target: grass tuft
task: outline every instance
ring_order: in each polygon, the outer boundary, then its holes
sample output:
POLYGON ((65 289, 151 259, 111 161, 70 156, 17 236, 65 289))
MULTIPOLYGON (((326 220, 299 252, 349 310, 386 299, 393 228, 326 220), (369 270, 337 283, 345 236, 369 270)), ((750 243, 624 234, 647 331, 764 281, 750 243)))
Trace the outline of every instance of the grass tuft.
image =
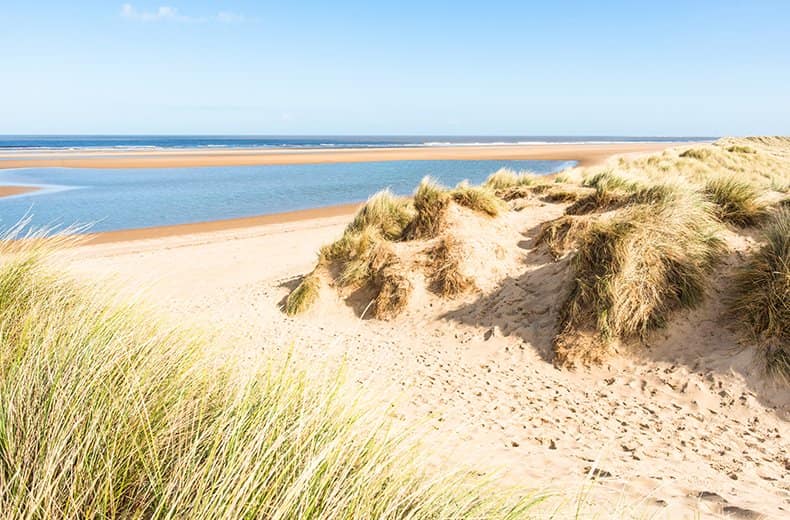
POLYGON ((293 316, 304 312, 312 306, 318 298, 320 286, 320 280, 315 271, 314 271, 304 277, 298 286, 291 292, 287 298, 284 311, 288 316, 293 316))
POLYGON ((662 326, 674 310, 695 307, 703 297, 709 272, 724 250, 723 241, 716 236, 717 227, 709 205, 692 191, 677 199, 655 203, 633 205, 623 209, 610 218, 598 220, 583 234, 572 262, 575 281, 562 313, 561 333, 555 338, 555 353, 560 364, 588 363, 601 361, 614 341, 643 338, 649 330, 662 326))
POLYGON ((726 148, 727 151, 732 153, 749 154, 755 154, 758 152, 754 148, 744 145, 731 145, 726 148))
POLYGON ((444 297, 454 297, 460 294, 476 289, 475 280, 462 272, 461 267, 465 252, 462 244, 451 235, 447 235, 441 241, 431 252, 432 281, 435 291, 444 297))
POLYGON ((545 245, 555 261, 561 258, 576 248, 580 239, 590 227, 593 221, 590 217, 580 216, 565 215, 561 217, 545 223, 541 226, 540 230, 535 240, 536 245, 545 245))
POLYGON ((491 189, 480 186, 471 186, 465 182, 458 185, 450 194, 454 202, 460 205, 492 217, 497 216, 506 208, 502 201, 491 189))
POLYGON ((720 176, 709 180, 705 185, 704 192, 708 199, 716 205, 717 216, 723 221, 742 227, 754 225, 760 222, 767 214, 767 208, 759 202, 759 193, 752 184, 739 180, 732 176, 720 176))
POLYGON ((396 255, 387 249, 386 251, 378 254, 372 266, 374 272, 372 283, 376 291, 375 304, 373 311, 376 318, 385 320, 395 318, 406 308, 413 290, 413 285, 405 274, 406 270, 396 255))
POLYGON ((451 197, 449 192, 429 177, 424 177, 418 186, 414 194, 413 204, 416 211, 416 216, 409 224, 404 231, 404 236, 407 240, 435 238, 444 226, 446 213, 450 203, 451 197))
POLYGON ((712 155, 711 150, 704 148, 691 148, 679 154, 679 157, 684 158, 688 158, 695 159, 701 161, 705 161, 709 159, 712 155))
POLYGON ((483 184, 485 186, 494 190, 503 190, 520 186, 529 186, 535 183, 537 179, 535 174, 528 172, 517 172, 508 168, 502 168, 489 176, 483 184))
POLYGON ((384 190, 375 194, 361 207, 348 227, 347 232, 359 232, 366 228, 372 228, 378 231, 385 240, 396 240, 400 238, 404 230, 414 217, 414 209, 410 201, 401 197, 397 197, 388 190, 384 190))
POLYGON ((751 338, 762 347, 768 371, 779 374, 790 382, 790 209, 779 209, 764 229, 764 244, 754 253, 736 275, 734 293, 730 306, 733 316, 745 324, 751 338))

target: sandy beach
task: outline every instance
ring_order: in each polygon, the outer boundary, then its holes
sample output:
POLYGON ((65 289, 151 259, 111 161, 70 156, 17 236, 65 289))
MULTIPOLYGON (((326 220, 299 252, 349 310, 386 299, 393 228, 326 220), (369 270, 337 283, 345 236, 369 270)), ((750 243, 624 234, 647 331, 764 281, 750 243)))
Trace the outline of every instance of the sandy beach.
POLYGON ((0 186, 0 198, 5 197, 20 195, 33 192, 38 190, 39 188, 35 187, 25 186, 0 186))
POLYGON ((483 255, 475 276, 480 291, 451 300, 420 296, 394 321, 364 319, 365 301, 342 298, 332 290, 322 294, 320 303, 301 317, 289 318, 281 311, 287 295, 314 266, 318 248, 340 237, 354 206, 223 222, 96 235, 88 244, 62 253, 68 270, 83 281, 107 281, 136 298, 152 302, 163 313, 200 330, 206 325, 234 350, 222 354, 244 366, 291 353, 308 366, 344 366, 363 394, 396 405, 393 413, 403 425, 425 425, 420 438, 440 463, 457 463, 500 475, 502 483, 589 494, 600 511, 610 512, 624 504, 632 515, 657 513, 659 518, 684 518, 694 510, 703 518, 719 518, 722 512, 740 512, 747 519, 755 510, 777 519, 789 508, 790 486, 786 449, 790 393, 765 382, 752 351, 739 349, 738 335, 721 320, 729 272, 755 241, 732 233, 727 239, 732 252, 716 279, 713 296, 699 309, 683 315, 653 339, 645 352, 615 359, 601 367, 576 371, 558 370, 550 361, 552 338, 567 275, 566 264, 554 261, 534 240, 541 224, 562 215, 568 203, 531 200, 495 222, 463 214, 454 229, 472 248, 469 256, 483 255), (590 490, 584 486, 592 471, 601 478, 590 490))
MULTIPOLYGON (((288 317, 281 311, 287 295, 314 266, 318 248, 339 238, 357 204, 232 220, 87 235, 81 246, 58 253, 66 270, 85 283, 108 283, 135 300, 143 300, 174 321, 219 337, 218 344, 232 346, 220 355, 246 366, 292 354, 307 366, 343 366, 361 393, 383 403, 394 402, 393 416, 404 426, 420 425, 420 437, 439 465, 459 464, 500 475, 501 483, 593 496, 596 510, 607 513, 625 504, 630 513, 658 514, 660 518, 680 518, 695 510, 704 518, 719 518, 722 512, 762 513, 779 518, 790 505, 789 461, 785 453, 790 407, 790 393, 770 386, 761 375, 752 351, 739 351, 738 335, 722 322, 723 295, 727 289, 728 272, 754 243, 753 238, 731 235, 728 240, 732 253, 714 287, 714 295, 701 309, 685 314, 652 340, 649 350, 633 357, 617 358, 601 367, 578 371, 558 370, 550 361, 552 338, 567 275, 566 264, 555 261, 534 241, 540 225, 562 215, 568 203, 531 199, 495 222, 465 214, 458 216, 457 233, 471 245, 473 258, 484 250, 476 276, 479 291, 449 301, 420 295, 395 321, 366 319, 363 300, 343 299, 333 291, 324 292, 318 305, 302 316, 288 317), (600 479, 589 485, 591 471, 600 479)), ((90 158, 26 159, 82 166, 236 164, 252 161, 387 160, 394 158, 564 158, 595 165, 612 159, 613 153, 635 155, 666 148, 666 144, 605 146, 541 147, 313 152, 135 154, 135 159, 95 153, 90 158)))
MULTIPOLYGON (((422 443, 440 460, 500 473, 502 483, 592 495, 604 518, 619 504, 638 514, 659 511, 657 518, 686 518, 691 510, 701 511, 700 518, 717 518, 725 506, 765 512, 778 519, 790 496, 790 481, 783 447, 790 432, 785 418, 790 410, 790 395, 765 387, 749 351, 731 357, 738 346, 737 335, 720 323, 721 300, 718 296, 662 334, 645 355, 588 371, 557 370, 547 359, 566 271, 533 244, 537 224, 562 214, 562 204, 536 204, 511 214, 495 236, 496 246, 515 252, 511 258, 480 270, 481 293, 449 301, 421 300, 395 321, 359 319, 358 308, 331 294, 307 315, 289 319, 281 310, 284 299, 302 275, 313 269, 318 248, 339 237, 349 218, 340 216, 81 247, 64 252, 69 271, 84 281, 106 280, 138 299, 153 302, 164 314, 200 330, 209 324, 233 350, 222 354, 252 367, 256 360, 292 353, 307 366, 344 365, 364 395, 398 403, 393 413, 404 425, 425 424, 422 443), (582 489, 592 467, 599 469, 602 480, 586 491, 582 489)), ((472 222, 467 229, 471 237, 481 229, 472 222)), ((749 245, 735 242, 738 252, 749 245)))
POLYGON ((576 160, 583 166, 599 163, 614 154, 641 153, 664 149, 673 143, 656 143, 565 144, 481 146, 447 146, 327 150, 309 149, 300 150, 284 149, 235 149, 231 150, 199 149, 140 151, 26 151, 0 152, 0 168, 50 167, 97 168, 143 168, 311 164, 339 162, 359 162, 411 160, 576 160))

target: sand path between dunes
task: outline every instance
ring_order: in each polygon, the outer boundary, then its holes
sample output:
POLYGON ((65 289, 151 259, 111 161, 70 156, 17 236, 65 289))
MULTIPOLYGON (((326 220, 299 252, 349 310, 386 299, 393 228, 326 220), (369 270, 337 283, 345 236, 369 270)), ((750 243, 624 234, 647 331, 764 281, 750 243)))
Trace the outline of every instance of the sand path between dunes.
MULTIPOLYGON (((514 256, 489 291, 448 301, 421 302, 393 322, 360 319, 354 309, 338 298, 325 299, 305 315, 289 319, 280 310, 281 302, 300 275, 312 270, 318 248, 339 236, 349 218, 342 216, 74 248, 61 253, 69 271, 84 280, 109 280, 132 294, 139 294, 179 322, 219 330, 224 354, 246 366, 293 349, 303 366, 316 369, 344 361, 352 384, 379 400, 397 402, 394 414, 403 424, 421 424, 424 445, 440 460, 486 470, 499 469, 503 483, 579 492, 585 475, 597 466, 601 479, 590 495, 605 501, 603 519, 615 504, 626 504, 637 515, 658 509, 660 518, 687 518, 697 508, 703 517, 757 511, 771 518, 787 517, 790 507, 790 461, 788 454, 790 394, 764 385, 749 351, 740 351, 735 334, 720 320, 720 286, 702 309, 682 318, 653 341, 642 359, 618 360, 608 367, 576 372, 555 369, 547 358, 567 270, 532 243, 537 225, 562 213, 563 205, 538 203, 504 217, 502 240, 514 256)), ((736 249, 750 246, 746 242, 732 244, 736 249)))

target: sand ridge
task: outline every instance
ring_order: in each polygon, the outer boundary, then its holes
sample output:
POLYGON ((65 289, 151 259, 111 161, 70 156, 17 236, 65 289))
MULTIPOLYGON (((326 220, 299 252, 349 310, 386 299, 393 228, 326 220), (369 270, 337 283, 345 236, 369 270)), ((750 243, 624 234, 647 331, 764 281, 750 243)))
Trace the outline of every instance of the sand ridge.
POLYGON ((501 145, 483 146, 446 146, 325 150, 313 149, 296 150, 290 149, 249 149, 215 150, 193 149, 117 151, 85 151, 81 150, 65 151, 17 151, 0 153, 0 168, 51 167, 96 168, 138 168, 304 164, 409 160, 577 160, 582 167, 599 163, 615 154, 642 153, 665 149, 673 144, 667 142, 657 143, 646 143, 501 145))

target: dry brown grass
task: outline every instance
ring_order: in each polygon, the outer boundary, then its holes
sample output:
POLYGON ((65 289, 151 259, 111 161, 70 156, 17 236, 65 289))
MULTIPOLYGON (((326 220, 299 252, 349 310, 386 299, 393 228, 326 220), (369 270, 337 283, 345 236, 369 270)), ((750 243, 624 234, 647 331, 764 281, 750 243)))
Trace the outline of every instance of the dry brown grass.
POLYGON ((779 209, 763 230, 764 240, 763 245, 755 251, 736 275, 734 287, 734 295, 730 301, 732 316, 744 324, 751 340, 762 348, 767 368, 770 372, 781 375, 786 381, 790 381, 790 209, 779 209))
POLYGON ((320 283, 320 279, 315 270, 303 278, 299 285, 288 295, 284 310, 287 315, 292 316, 303 312, 310 308, 315 302, 319 295, 320 283))
POLYGON ((710 270, 724 250, 723 242, 716 234, 718 230, 709 205, 693 192, 686 192, 682 198, 662 202, 632 205, 619 211, 612 217, 595 221, 583 235, 571 265, 575 277, 573 288, 563 308, 560 333, 555 339, 555 351, 559 365, 596 362, 605 357, 610 346, 618 341, 643 338, 650 330, 664 325, 674 310, 695 307, 703 298, 710 270))
POLYGON ((717 216, 723 221, 742 227, 754 225, 764 219, 767 214, 767 207, 759 201, 760 193, 751 183, 741 181, 731 175, 716 177, 708 180, 704 188, 704 192, 708 199, 716 205, 717 216))
POLYGON ((387 240, 395 240, 401 237, 405 228, 415 216, 415 211, 410 200, 403 197, 397 197, 388 190, 383 190, 371 196, 365 204, 359 209, 354 218, 347 228, 347 232, 359 232, 368 227, 375 229, 387 240))
POLYGON ((470 186, 466 181, 458 185, 451 193, 452 200, 459 205, 487 215, 492 217, 496 217, 503 211, 507 209, 505 205, 492 189, 481 186, 470 186))
POLYGON ((696 145, 691 148, 673 148, 660 153, 640 157, 624 158, 613 168, 615 173, 629 174, 648 181, 659 182, 666 181, 668 176, 674 179, 681 179, 701 187, 710 179, 722 176, 733 176, 739 180, 748 183, 757 189, 773 189, 772 186, 786 186, 790 180, 790 139, 778 137, 765 137, 763 138, 724 138, 712 144, 696 145))
POLYGON ((432 270, 431 278, 435 291, 444 297, 454 297, 460 294, 476 289, 476 284, 473 278, 464 274, 461 268, 465 252, 464 246, 458 239, 451 235, 446 235, 430 253, 431 260, 430 265, 432 270))
POLYGON ((537 245, 545 245, 552 256, 554 260, 558 260, 576 248, 580 239, 589 229, 593 222, 592 218, 585 216, 565 215, 557 219, 547 222, 542 225, 538 234, 535 240, 537 245))
POLYGON ((528 198, 533 196, 533 190, 528 186, 514 186, 507 188, 499 189, 495 191, 496 196, 506 202, 507 202, 519 199, 528 198))
POLYGON ((538 180, 538 176, 530 172, 517 172, 508 168, 502 168, 489 176, 482 185, 494 190, 502 190, 519 186, 529 186, 533 184, 538 180))
POLYGON ((421 182, 414 193, 413 204, 416 211, 416 215, 404 230, 403 237, 408 240, 435 238, 444 227, 447 210, 451 201, 450 193, 444 188, 430 178, 426 176, 421 182))
POLYGON ((374 272, 370 283, 376 291, 375 304, 373 311, 374 317, 384 320, 391 319, 397 316, 406 308, 413 290, 413 285, 406 275, 407 270, 398 257, 392 251, 381 254, 373 266, 374 272))

